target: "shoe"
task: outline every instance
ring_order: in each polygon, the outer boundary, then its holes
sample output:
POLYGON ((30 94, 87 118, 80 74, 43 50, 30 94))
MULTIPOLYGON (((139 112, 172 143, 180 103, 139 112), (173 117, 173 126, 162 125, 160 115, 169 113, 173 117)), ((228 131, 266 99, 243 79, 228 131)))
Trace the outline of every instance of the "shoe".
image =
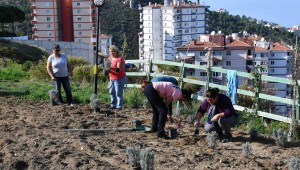
POLYGON ((231 142, 232 140, 232 138, 224 138, 221 140, 222 142, 223 143, 231 142))
POLYGON ((164 134, 160 134, 162 135, 157 135, 158 138, 161 138, 167 140, 171 139, 168 135, 164 134))
POLYGON ((118 111, 122 110, 122 108, 116 108, 118 111))
POLYGON ((116 107, 114 106, 110 106, 109 109, 116 109, 116 107))
POLYGON ((75 105, 71 103, 72 104, 67 105, 70 107, 75 107, 75 105))
POLYGON ((145 131, 145 133, 156 133, 158 131, 151 128, 149 131, 145 131))
POLYGON ((62 102, 57 102, 57 105, 62 105, 62 102))

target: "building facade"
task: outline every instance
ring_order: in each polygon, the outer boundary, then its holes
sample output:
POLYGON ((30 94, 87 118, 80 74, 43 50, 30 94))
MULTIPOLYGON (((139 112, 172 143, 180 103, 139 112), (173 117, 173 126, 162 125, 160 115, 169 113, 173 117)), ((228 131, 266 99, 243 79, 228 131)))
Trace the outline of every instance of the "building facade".
MULTIPOLYGON (((33 26, 32 29, 33 33, 32 38, 34 40, 40 40, 57 41, 72 42, 87 43, 91 44, 96 45, 96 31, 97 13, 96 6, 94 6, 92 0, 30 0, 32 13, 31 15, 33 18, 32 22, 33 26)), ((103 34, 99 37, 102 42, 102 37, 106 37, 103 41, 107 42, 107 38, 112 37, 109 35, 103 35, 103 34)), ((106 49, 100 51, 108 51, 106 49)), ((109 41, 111 42, 111 38, 109 41)))
POLYGON ((158 4, 153 4, 149 3, 149 5, 144 7, 141 9, 140 18, 142 31, 139 35, 140 51, 140 59, 145 59, 166 60, 170 61, 174 60, 178 54, 175 48, 179 47, 192 40, 198 38, 199 34, 205 33, 205 20, 206 6, 198 4, 191 4, 193 3, 186 4, 181 0, 176 0, 172 1, 168 0, 164 0, 164 5, 158 4))
MULTIPOLYGON (((267 42, 263 38, 251 36, 246 37, 233 35, 229 38, 225 38, 221 35, 201 35, 199 39, 192 41, 177 49, 179 54, 179 58, 182 60, 188 59, 189 63, 195 63, 195 65, 200 65, 205 66, 209 65, 213 67, 219 67, 230 70, 233 70, 250 73, 256 66, 260 66, 262 69, 260 74, 284 78, 290 77, 291 73, 292 63, 291 59, 293 50, 289 47, 278 43, 267 42), (191 61, 192 58, 195 61, 191 61)), ((268 82, 266 87, 275 90, 275 96, 287 98, 291 98, 291 87, 288 85, 280 83, 268 82)), ((226 75, 218 72, 213 72, 211 82, 216 84, 227 85, 226 75)), ((281 103, 276 103, 276 111, 275 109, 271 111, 284 115, 288 115, 291 107, 281 103)), ((194 74, 187 71, 187 75, 194 75, 203 81, 207 80, 207 70, 194 69, 194 74)), ((247 79, 239 76, 239 85, 241 85, 247 81, 247 79)))

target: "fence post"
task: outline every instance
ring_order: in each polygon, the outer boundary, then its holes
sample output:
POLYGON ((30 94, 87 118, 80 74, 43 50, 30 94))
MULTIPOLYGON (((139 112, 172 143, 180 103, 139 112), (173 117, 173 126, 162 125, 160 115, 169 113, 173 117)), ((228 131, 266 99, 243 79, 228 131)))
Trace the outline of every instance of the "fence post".
POLYGON ((262 86, 261 74, 259 74, 254 77, 255 81, 254 79, 255 89, 255 106, 254 111, 255 115, 258 115, 258 110, 260 110, 261 98, 260 100, 259 95, 261 92, 261 84, 262 86))
MULTIPOLYGON (((179 75, 180 84, 179 87, 182 91, 184 84, 183 78, 187 77, 186 76, 186 70, 184 66, 184 62, 182 65, 181 75, 179 75)), ((178 100, 177 104, 177 108, 181 107, 180 106, 180 102, 178 100)))
POLYGON ((294 94, 296 94, 295 98, 296 102, 295 103, 296 111, 295 120, 298 121, 299 121, 300 111, 300 93, 299 95, 300 90, 298 89, 300 89, 298 81, 298 79, 295 83, 296 89, 295 87, 296 93, 294 94))
POLYGON ((147 77, 147 80, 150 81, 150 75, 152 72, 153 63, 152 59, 149 59, 149 65, 147 77))
MULTIPOLYGON (((207 67, 207 74, 206 87, 205 86, 206 90, 206 92, 209 88, 209 83, 210 83, 212 78, 211 71, 211 64, 208 64, 207 67)), ((210 62, 209 60, 208 62, 210 62)))

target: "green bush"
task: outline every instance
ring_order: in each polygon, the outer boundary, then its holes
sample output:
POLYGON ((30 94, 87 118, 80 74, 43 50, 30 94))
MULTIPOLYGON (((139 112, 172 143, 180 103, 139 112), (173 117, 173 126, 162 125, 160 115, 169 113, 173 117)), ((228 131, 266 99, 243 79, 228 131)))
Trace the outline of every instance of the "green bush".
POLYGON ((73 69, 76 67, 80 66, 89 65, 89 62, 84 59, 85 58, 79 57, 69 56, 68 59, 69 64, 71 65, 73 69))
POLYGON ((39 62, 31 67, 29 71, 30 77, 31 79, 36 80, 49 80, 50 78, 47 72, 47 67, 46 69, 47 63, 47 59, 45 56, 43 59, 39 60, 39 62))
POLYGON ((142 93, 140 88, 126 88, 124 91, 124 104, 128 104, 127 105, 132 107, 136 107, 136 103, 137 105, 137 107, 142 107, 143 103, 144 95, 142 93))
MULTIPOLYGON (((201 87, 200 85, 189 83, 184 83, 184 89, 190 90, 192 93, 195 93, 199 91, 201 87)), ((199 80, 199 78, 197 77, 191 76, 187 76, 186 78, 195 80, 199 80)))
MULTIPOLYGON (((80 65, 82 66, 78 66, 74 68, 73 69, 73 80, 79 83, 82 82, 92 82, 94 79, 94 69, 93 71, 94 66, 90 65, 80 65)), ((108 76, 105 76, 103 72, 103 70, 99 65, 98 68, 98 80, 106 81, 108 80, 108 76)))
POLYGON ((2 68, 0 68, 0 79, 3 80, 7 80, 18 81, 29 76, 27 72, 23 70, 23 69, 22 65, 18 64, 14 62, 10 61, 7 66, 8 67, 2 68))

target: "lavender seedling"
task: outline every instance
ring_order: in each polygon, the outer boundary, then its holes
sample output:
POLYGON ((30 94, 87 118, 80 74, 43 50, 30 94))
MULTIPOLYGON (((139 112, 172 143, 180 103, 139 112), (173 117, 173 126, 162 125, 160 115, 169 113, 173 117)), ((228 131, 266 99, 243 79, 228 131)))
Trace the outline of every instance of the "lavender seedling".
POLYGON ((209 147, 213 149, 216 149, 217 143, 217 136, 218 136, 216 132, 214 131, 211 132, 207 134, 208 146, 209 147))
POLYGON ((176 107, 174 115, 176 117, 180 117, 178 116, 182 115, 182 113, 183 109, 179 107, 176 107))
POLYGON ((276 145, 283 147, 285 147, 287 142, 288 137, 288 133, 285 133, 287 132, 280 130, 282 129, 275 130, 277 129, 273 129, 273 135, 272 135, 274 140, 275 140, 276 145))
POLYGON ((259 136, 259 131, 255 128, 251 128, 249 131, 250 136, 251 140, 254 140, 258 138, 259 136))
POLYGON ((126 148, 126 153, 129 159, 129 161, 132 166, 132 167, 136 168, 140 167, 140 150, 139 146, 134 146, 126 148))
POLYGON ((289 170, 299 170, 300 169, 300 165, 299 160, 295 157, 291 157, 289 161, 289 170))
POLYGON ((249 142, 245 142, 247 143, 243 144, 242 149, 243 154, 247 157, 250 155, 251 151, 251 147, 249 142))
POLYGON ((196 113, 190 114, 188 115, 187 120, 189 124, 190 122, 190 124, 194 123, 194 120, 195 122, 197 111, 196 113))
POLYGON ((58 90, 50 90, 49 92, 51 105, 56 105, 54 104, 58 102, 58 90))
POLYGON ((146 97, 143 101, 143 108, 146 109, 150 108, 150 104, 147 98, 146 97))
POLYGON ((154 170, 154 152, 147 148, 143 150, 140 153, 140 164, 142 169, 145 170, 154 170))
POLYGON ((96 109, 100 109, 100 99, 96 97, 98 96, 95 94, 93 94, 90 98, 90 108, 94 110, 95 112, 96 109))

